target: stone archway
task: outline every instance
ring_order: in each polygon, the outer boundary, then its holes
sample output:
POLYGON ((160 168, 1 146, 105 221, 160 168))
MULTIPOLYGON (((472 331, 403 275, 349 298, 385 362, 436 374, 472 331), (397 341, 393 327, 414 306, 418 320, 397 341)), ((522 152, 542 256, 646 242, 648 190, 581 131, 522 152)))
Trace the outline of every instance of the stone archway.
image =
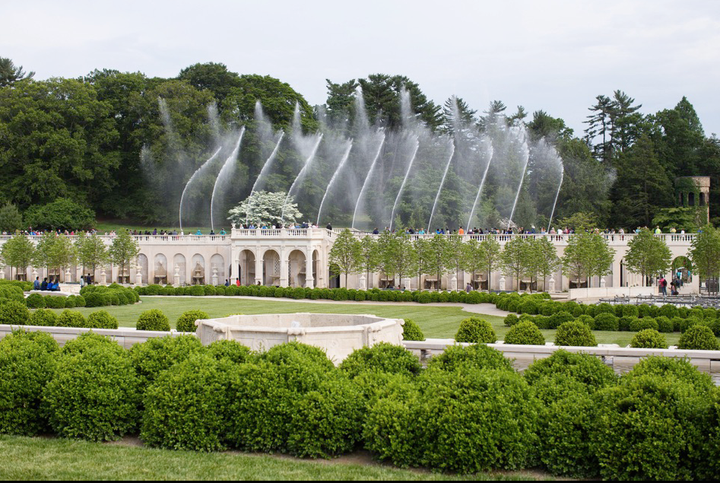
POLYGON ((191 272, 190 276, 192 285, 204 285, 208 283, 206 279, 206 270, 205 261, 204 257, 200 254, 195 254, 192 259, 191 264, 191 272))
POLYGON ((138 269, 141 275, 141 280, 142 284, 148 284, 149 268, 149 264, 147 256, 144 254, 138 254, 138 269))
POLYGON ((306 258, 304 252, 297 249, 292 251, 291 251, 288 257, 288 268, 289 278, 288 283, 290 287, 304 287, 306 283, 306 258))
POLYGON ((278 252, 273 249, 269 249, 264 252, 263 259, 263 273, 262 275, 263 285, 272 286, 280 286, 281 266, 281 261, 278 252))
POLYGON ((154 284, 163 284, 163 285, 168 283, 168 266, 167 259, 164 254, 156 254, 154 258, 154 262, 153 264, 154 268, 153 273, 154 274, 153 281, 154 284))
POLYGON ((210 259, 210 282, 213 284, 223 285, 226 279, 225 268, 225 263, 224 259, 222 255, 215 253, 210 259))
POLYGON ((255 283, 256 273, 256 258, 254 253, 250 250, 242 250, 237 261, 238 267, 238 276, 236 276, 235 284, 239 278, 240 285, 251 285, 255 283))
POLYGON ((186 259, 184 255, 178 253, 174 255, 173 262, 171 279, 174 286, 176 282, 175 278, 177 274, 177 285, 182 286, 186 285, 187 281, 186 274, 186 259))

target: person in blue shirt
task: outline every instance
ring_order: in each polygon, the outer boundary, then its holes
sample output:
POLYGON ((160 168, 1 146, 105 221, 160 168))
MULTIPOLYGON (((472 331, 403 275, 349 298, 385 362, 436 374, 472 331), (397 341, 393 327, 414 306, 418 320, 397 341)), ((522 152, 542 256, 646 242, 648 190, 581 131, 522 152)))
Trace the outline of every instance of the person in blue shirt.
POLYGON ((40 290, 47 290, 48 282, 47 278, 46 276, 41 284, 40 290))
POLYGON ((200 229, 198 229, 196 233, 196 235, 202 235, 202 233, 200 229))
POLYGON ((33 289, 36 290, 40 290, 40 284, 39 277, 36 277, 36 278, 33 284, 33 289))
POLYGON ((221 235, 226 235, 226 233, 224 229, 225 228, 222 228, 219 233, 221 235))

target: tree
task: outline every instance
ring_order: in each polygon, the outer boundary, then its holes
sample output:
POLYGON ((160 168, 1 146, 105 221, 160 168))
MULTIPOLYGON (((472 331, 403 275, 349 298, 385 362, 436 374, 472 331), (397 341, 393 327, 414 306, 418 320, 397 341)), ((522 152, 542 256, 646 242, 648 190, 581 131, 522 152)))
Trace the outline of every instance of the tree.
POLYGON ((606 240, 599 234, 588 232, 581 232, 573 235, 569 238, 567 246, 562 257, 563 273, 570 278, 575 278, 578 288, 582 279, 588 280, 593 276, 597 276, 602 277, 610 272, 614 254, 614 250, 609 247, 606 240))
POLYGON ((507 275, 514 276, 516 280, 516 289, 520 291, 520 275, 528 272, 528 268, 531 266, 527 238, 516 236, 506 243, 500 258, 502 263, 503 272, 507 275))
POLYGON ((348 280, 348 274, 357 272, 359 268, 359 264, 362 247, 360 241, 358 241, 349 229, 344 229, 335 240, 329 254, 329 258, 330 266, 336 270, 336 274, 345 274, 345 287, 348 287, 347 278, 348 280))
POLYGON ((422 275, 430 273, 429 262, 431 258, 430 243, 429 239, 421 237, 414 241, 414 247, 416 259, 415 267, 418 279, 417 286, 419 290, 422 289, 421 280, 422 275))
POLYGON ((232 89, 240 87, 240 76, 236 73, 230 72, 224 64, 211 62, 207 63, 197 63, 182 70, 178 76, 178 80, 183 80, 201 90, 206 89, 212 92, 214 97, 220 102, 224 101, 227 96, 231 93, 232 89))
POLYGON ((693 239, 689 253, 692 263, 696 268, 699 278, 706 281, 706 287, 710 288, 712 284, 708 283, 712 279, 717 279, 720 275, 720 233, 711 225, 706 225, 693 239))
POLYGON ((130 263, 136 259, 140 251, 138 242, 131 236, 129 230, 121 230, 113 240, 108 252, 110 261, 115 265, 119 267, 119 277, 124 277, 127 269, 129 274, 130 263))
POLYGON ((0 88, 11 86, 17 82, 24 79, 31 79, 35 73, 31 72, 25 73, 22 66, 16 67, 11 59, 0 57, 0 88))
POLYGON ((36 266, 46 266, 49 274, 52 271, 57 271, 57 276, 66 268, 74 264, 77 257, 74 246, 70 239, 64 235, 59 235, 53 232, 45 232, 42 236, 36 247, 34 262, 36 266))
POLYGON ((26 213, 26 221, 29 226, 42 230, 83 230, 93 228, 95 221, 95 216, 93 211, 68 198, 60 198, 50 203, 40 206, 32 206, 26 213))
POLYGON ((302 215, 293 201, 292 197, 288 200, 287 194, 283 192, 276 192, 256 191, 234 208, 230 210, 228 220, 230 220, 235 227, 239 227, 244 224, 258 226, 273 226, 279 223, 287 223, 294 224, 302 215))
POLYGON ((487 275, 488 290, 490 289, 491 285, 490 277, 493 270, 501 261, 502 248, 499 242, 494 237, 488 236, 481 242, 480 242, 477 250, 478 262, 477 266, 479 270, 484 270, 487 275))
POLYGON ((547 291, 546 278, 557 270, 560 264, 560 260, 557 255, 555 247, 547 237, 541 237, 539 238, 528 238, 530 255, 529 274, 537 280, 539 275, 543 277, 543 289, 547 291))
POLYGON ((20 275, 21 270, 24 270, 33 263, 35 252, 35 247, 32 241, 23 233, 18 232, 2 245, 0 252, 5 263, 16 269, 16 275, 20 275))
POLYGON ((440 290, 441 286, 442 276, 448 272, 448 267, 449 263, 448 258, 448 241, 446 235, 436 234, 429 241, 426 260, 428 273, 437 275, 437 289, 440 290))
POLYGON ((404 276, 415 271, 416 256, 412 241, 408 233, 402 232, 398 232, 391 235, 396 241, 390 245, 392 249, 390 260, 393 265, 393 272, 397 274, 401 284, 404 276))
POLYGON ((643 282, 643 286, 646 286, 647 278, 654 275, 660 275, 665 273, 670 269, 672 256, 670 250, 662 239, 655 237, 649 229, 644 228, 628 242, 628 251, 625 257, 625 262, 628 270, 632 273, 641 274, 643 282))
POLYGON ((385 274, 386 278, 392 281, 392 286, 394 283, 396 272, 396 266, 393 259, 398 252, 397 239, 390 231, 385 230, 379 235, 376 246, 378 253, 377 259, 378 261, 378 268, 385 274))
POLYGON ((465 252, 463 238, 462 236, 450 236, 447 245, 447 252, 446 256, 447 262, 449 268, 454 268, 456 273, 456 279, 459 283, 460 273, 464 263, 464 258, 465 252))
POLYGON ((597 159, 606 163, 610 163, 612 156, 612 145, 611 141, 612 131, 612 122, 614 118, 614 105, 612 101, 609 97, 602 95, 598 95, 596 99, 598 103, 588 109, 594 113, 588 116, 586 122, 589 127, 585 130, 587 143, 592 146, 592 141, 599 135, 603 141, 593 146, 593 153, 597 159))
POLYGON ((378 248, 378 244, 374 236, 366 235, 360 240, 360 250, 358 254, 358 269, 366 272, 366 278, 369 288, 371 285, 370 273, 376 271, 379 267, 381 255, 378 248))
POLYGON ((107 248, 103 240, 94 232, 89 237, 83 232, 81 232, 75 242, 79 262, 82 266, 84 270, 89 267, 94 275, 97 267, 105 264, 110 261, 107 248))
POLYGON ((12 233, 22 228, 23 226, 23 222, 21 213, 15 205, 7 202, 0 210, 0 231, 4 233, 12 233))

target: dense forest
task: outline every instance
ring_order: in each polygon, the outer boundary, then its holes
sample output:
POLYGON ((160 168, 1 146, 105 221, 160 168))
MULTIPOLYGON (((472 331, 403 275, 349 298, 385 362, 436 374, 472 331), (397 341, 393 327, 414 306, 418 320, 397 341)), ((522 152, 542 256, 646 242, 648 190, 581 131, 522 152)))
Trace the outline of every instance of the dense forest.
MULTIPOLYGON (((263 174, 263 190, 289 191, 307 154, 297 146, 307 145, 319 161, 296 190, 298 206, 311 219, 318 215, 320 202, 347 145, 347 153, 365 150, 371 160, 374 146, 361 146, 361 123, 383 133, 378 154, 394 163, 401 151, 419 155, 416 168, 385 168, 389 176, 374 184, 366 198, 380 200, 387 222, 419 227, 435 216, 433 225, 458 227, 470 211, 472 222, 491 227, 508 218, 501 208, 514 198, 518 206, 514 219, 520 226, 544 226, 554 214, 554 220, 591 219, 600 227, 633 229, 638 226, 684 227, 691 230, 698 213, 678 206, 678 176, 711 176, 710 217, 716 225, 720 217, 720 140, 705 134, 691 102, 683 96, 674 107, 643 115, 639 101, 620 90, 599 95, 588 103, 586 129, 578 134, 547 111, 526 112, 522 106, 510 110, 499 100, 473 110, 458 93, 439 105, 426 97, 418 84, 401 75, 373 74, 361 79, 327 81, 326 104, 313 106, 282 80, 260 75, 233 73, 220 63, 195 64, 180 71, 176 78, 151 78, 142 74, 99 69, 81 78, 37 79, 7 58, 0 60, 0 226, 14 210, 32 219, 42 207, 61 199, 91 210, 98 219, 130 221, 134 223, 177 225, 180 201, 185 195, 183 222, 207 226, 210 198, 223 163, 215 163, 183 194, 187 181, 212 157, 216 146, 237 144, 238 155, 216 219, 227 225, 227 209, 249 196, 271 154, 276 163, 272 171, 263 174), (479 144, 467 141, 507 129, 521 129, 531 150, 520 189, 502 189, 497 168, 486 170, 489 185, 476 210, 472 203, 482 168, 474 161, 479 144), (542 165, 539 146, 545 146, 562 159, 563 178, 548 178, 542 165), (408 111, 414 124, 413 139, 406 136, 408 111), (421 145, 419 132, 430 141, 421 145)), ((343 206, 358 193, 357 186, 345 197, 329 201, 326 215, 337 226, 351 226, 352 205, 343 206)), ((357 176, 369 169, 353 154, 344 157, 357 176)), ((367 220, 373 220, 372 208, 368 208, 367 220)))

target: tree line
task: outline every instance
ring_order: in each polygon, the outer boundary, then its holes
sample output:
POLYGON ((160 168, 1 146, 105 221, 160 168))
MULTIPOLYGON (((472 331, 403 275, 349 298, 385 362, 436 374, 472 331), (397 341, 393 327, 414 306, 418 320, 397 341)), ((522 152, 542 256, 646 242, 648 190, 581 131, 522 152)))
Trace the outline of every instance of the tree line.
MULTIPOLYGON (((544 139, 555 147, 564 161, 565 178, 558 197, 556 218, 567 219, 579 212, 595 218, 599 226, 631 228, 656 225, 694 230, 699 225, 697 210, 680 207, 674 180, 686 176, 711 176, 710 211, 712 222, 718 221, 720 202, 720 143, 715 135, 706 136, 692 103, 684 96, 674 107, 643 115, 640 103, 619 89, 608 95, 599 95, 590 107, 585 132, 576 134, 564 121, 541 109, 530 114, 521 106, 511 113, 502 101, 496 100, 479 113, 457 95, 440 105, 427 98, 418 84, 402 75, 372 74, 364 78, 327 82, 328 97, 323 105, 312 106, 288 84, 272 77, 231 72, 221 63, 196 64, 181 70, 175 78, 160 78, 108 69, 94 71, 83 77, 38 80, 6 58, 0 58, 0 204, 23 213, 65 197, 101 218, 128 219, 145 224, 176 221, 181 187, 206 158, 215 129, 208 109, 217 114, 217 122, 224 129, 248 126, 237 192, 245 197, 262 164, 260 141, 254 131, 256 102, 260 100, 265 114, 275 128, 290 129, 296 104, 299 108, 302 130, 311 132, 326 124, 342 134, 352 135, 358 86, 362 91, 370 122, 393 131, 401 122, 401 90, 407 90, 413 112, 433 132, 455 134, 457 116, 476 133, 487 131, 499 117, 509 125, 524 125, 533 139, 544 139)), ((287 167, 274 174, 268 190, 286 189, 294 173, 287 167)), ((188 193, 189 202, 205 203, 205 191, 188 193)), ((293 155, 281 152, 278 158, 282 164, 293 155)), ((457 202, 450 194, 443 202, 447 207, 457 202)))

